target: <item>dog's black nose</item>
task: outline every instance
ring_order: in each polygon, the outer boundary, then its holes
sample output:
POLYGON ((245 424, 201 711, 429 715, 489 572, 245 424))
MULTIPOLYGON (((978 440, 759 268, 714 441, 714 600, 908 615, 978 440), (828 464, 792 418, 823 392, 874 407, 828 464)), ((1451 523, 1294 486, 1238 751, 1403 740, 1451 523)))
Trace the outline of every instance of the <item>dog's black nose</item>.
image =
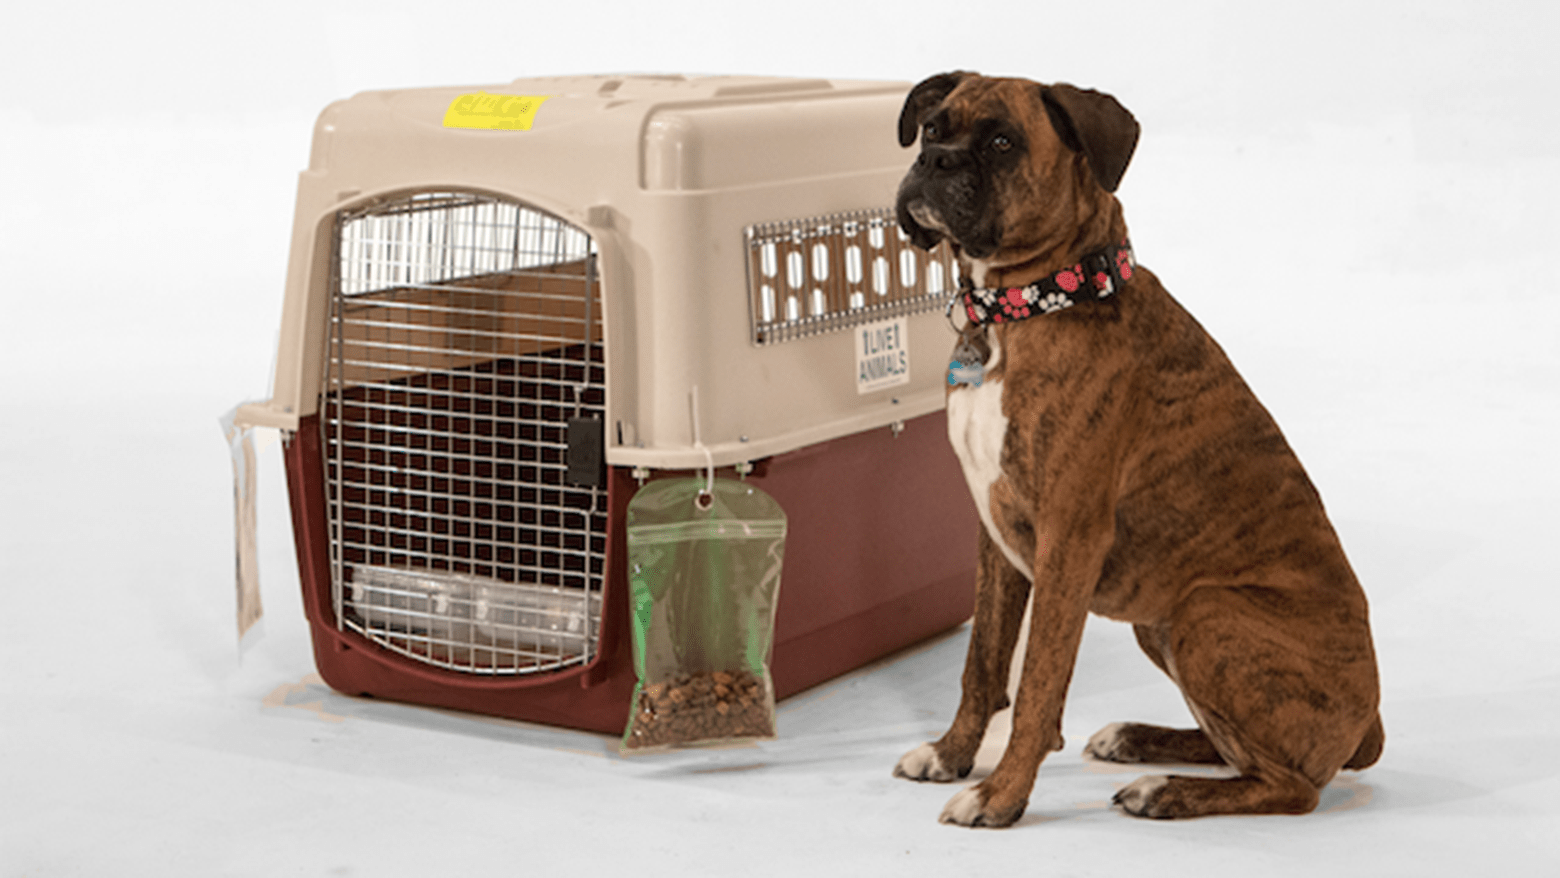
POLYGON ((967 150, 938 147, 928 147, 923 149, 918 159, 918 164, 927 170, 933 170, 945 172, 958 170, 969 164, 970 158, 967 150))

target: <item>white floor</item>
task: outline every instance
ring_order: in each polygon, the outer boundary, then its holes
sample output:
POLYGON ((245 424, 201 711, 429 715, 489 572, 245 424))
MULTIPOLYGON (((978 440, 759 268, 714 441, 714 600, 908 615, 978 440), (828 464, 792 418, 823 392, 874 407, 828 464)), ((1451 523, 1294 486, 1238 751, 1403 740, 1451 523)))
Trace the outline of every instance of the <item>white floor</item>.
MULTIPOLYGON (((1547 46, 1557 13, 1527 3, 1307 4, 1302 16, 1249 21, 1218 4, 1123 4, 1109 29, 1091 7, 1040 16, 1029 4, 924 4, 875 20, 810 1, 769 33, 796 54, 754 57, 751 41, 688 5, 578 4, 597 30, 588 52, 568 56, 556 38, 482 42, 506 30, 563 33, 561 13, 462 3, 437 22, 411 5, 388 1, 248 13, 175 3, 23 12, 0 82, 0 614, 0 876, 585 874, 788 875, 1145 874, 1560 875, 1560 661, 1554 621, 1559 615, 1560 288, 1550 259, 1560 227, 1560 125, 1547 46), (957 787, 911 784, 889 776, 899 754, 941 731, 955 705, 967 628, 782 703, 779 739, 753 747, 624 760, 611 738, 342 697, 312 676, 275 441, 260 454, 264 631, 240 653, 233 636, 231 469, 216 417, 236 402, 265 394, 286 258, 294 174, 305 162, 311 117, 331 98, 370 86, 479 82, 574 70, 723 70, 909 79, 952 67, 1007 70, 1114 90, 1143 120, 1145 133, 1121 193, 1139 255, 1215 334, 1280 421, 1322 491, 1372 602, 1389 742, 1378 766, 1337 779, 1311 816, 1150 823, 1108 808, 1113 791, 1142 772, 1082 760, 1086 736, 1111 720, 1187 721, 1185 707, 1117 624, 1091 622, 1067 704, 1068 750, 1047 760, 1022 823, 1006 832, 941 827, 936 814, 957 787), (423 38, 463 20, 465 41, 423 38)), ((981 765, 1001 752, 998 727, 981 765)))

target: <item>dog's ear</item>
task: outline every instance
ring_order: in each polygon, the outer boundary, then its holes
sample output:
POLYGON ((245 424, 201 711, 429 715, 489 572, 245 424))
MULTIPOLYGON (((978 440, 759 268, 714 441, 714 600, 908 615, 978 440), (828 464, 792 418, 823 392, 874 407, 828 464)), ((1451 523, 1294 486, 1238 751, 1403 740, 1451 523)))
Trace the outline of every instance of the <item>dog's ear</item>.
POLYGON ((964 79, 975 74, 964 71, 955 71, 931 76, 912 88, 907 97, 898 122, 899 141, 902 147, 910 147, 915 141, 919 131, 922 112, 939 103, 964 79))
POLYGON ((1071 149, 1084 155, 1099 185, 1108 192, 1114 192, 1126 170, 1138 140, 1140 128, 1134 117, 1110 95, 1065 84, 1041 87, 1041 97, 1052 125, 1064 143, 1071 149))

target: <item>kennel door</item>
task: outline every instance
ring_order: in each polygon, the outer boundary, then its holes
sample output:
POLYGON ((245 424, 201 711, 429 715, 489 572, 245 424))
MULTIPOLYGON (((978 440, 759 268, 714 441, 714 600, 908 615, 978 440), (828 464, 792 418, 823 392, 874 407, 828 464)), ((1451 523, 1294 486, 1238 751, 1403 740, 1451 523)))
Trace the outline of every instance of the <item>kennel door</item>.
POLYGON ((589 234, 549 214, 514 201, 464 192, 421 192, 337 214, 334 232, 327 359, 321 408, 332 597, 336 624, 396 653, 439 667, 472 674, 513 675, 553 671, 589 662, 598 648, 607 524, 606 488, 569 481, 570 422, 604 418, 605 373, 595 246, 589 234))

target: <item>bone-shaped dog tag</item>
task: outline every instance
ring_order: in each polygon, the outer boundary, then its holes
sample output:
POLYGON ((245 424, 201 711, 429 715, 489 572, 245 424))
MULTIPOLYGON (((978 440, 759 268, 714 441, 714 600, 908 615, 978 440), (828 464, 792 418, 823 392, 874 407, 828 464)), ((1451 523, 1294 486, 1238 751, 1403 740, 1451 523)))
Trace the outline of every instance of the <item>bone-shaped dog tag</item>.
POLYGON ((973 387, 979 387, 983 383, 985 370, 984 363, 988 359, 990 351, 985 338, 984 327, 968 326, 960 332, 960 339, 951 356, 948 373, 948 385, 953 386, 967 384, 973 387))

